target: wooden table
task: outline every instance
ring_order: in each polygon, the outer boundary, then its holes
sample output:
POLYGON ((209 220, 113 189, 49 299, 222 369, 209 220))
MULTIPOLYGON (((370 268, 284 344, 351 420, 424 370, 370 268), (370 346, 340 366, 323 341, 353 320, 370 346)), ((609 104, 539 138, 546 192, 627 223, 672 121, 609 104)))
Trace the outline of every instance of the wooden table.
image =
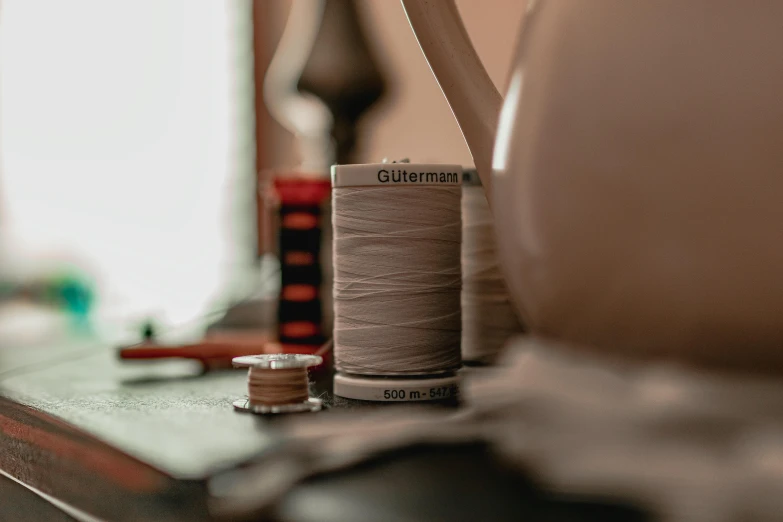
MULTIPOLYGON (((21 482, 73 508, 99 518, 113 521, 150 520, 214 520, 208 509, 207 480, 214 475, 258 458, 285 438, 272 419, 233 412, 232 401, 244 393, 246 373, 231 370, 201 375, 199 366, 186 361, 138 365, 118 362, 114 347, 88 336, 53 335, 14 344, 0 330, 0 468, 7 476, 0 475, 0 520, 73 520, 76 515, 65 513, 18 483, 21 482)), ((339 473, 315 478, 293 489, 275 510, 275 518, 305 522, 387 520, 421 520, 638 521, 650 519, 642 510, 597 499, 572 498, 541 492, 530 479, 500 463, 486 447, 412 448, 339 473)))
POLYGON ((203 374, 198 364, 188 361, 127 364, 117 360, 115 348, 93 337, 54 332, 26 342, 10 342, 19 336, 7 335, 0 351, 0 469, 22 482, 91 513, 112 520, 137 520, 147 518, 159 520, 207 520, 205 481, 214 474, 233 467, 272 447, 280 437, 270 423, 259 417, 235 413, 230 403, 244 393, 246 373, 230 370, 203 374))

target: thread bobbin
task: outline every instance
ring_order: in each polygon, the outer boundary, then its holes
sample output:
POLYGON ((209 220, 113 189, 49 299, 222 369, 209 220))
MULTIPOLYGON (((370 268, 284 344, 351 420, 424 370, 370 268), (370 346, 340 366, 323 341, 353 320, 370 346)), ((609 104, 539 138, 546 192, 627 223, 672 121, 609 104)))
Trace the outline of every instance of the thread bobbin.
MULTIPOLYGON (((332 166, 335 255, 335 361, 334 394, 339 397, 363 401, 396 402, 451 401, 458 397, 461 360, 459 349, 460 323, 459 288, 461 280, 459 248, 461 229, 460 206, 462 167, 458 165, 386 163, 382 164, 332 166), (434 292, 421 298, 420 307, 434 299, 452 303, 447 308, 454 320, 451 332, 432 330, 432 334, 422 333, 422 329, 411 328, 414 341, 409 346, 421 346, 426 357, 407 366, 399 360, 400 368, 382 360, 364 361, 363 356, 393 353, 395 346, 384 346, 383 334, 379 332, 378 344, 367 334, 361 334, 364 324, 373 324, 372 315, 381 312, 376 302, 367 302, 365 310, 351 303, 353 313, 348 317, 342 317, 341 309, 355 297, 364 298, 362 286, 370 293, 400 292, 395 285, 398 281, 422 283, 420 272, 425 273, 431 269, 435 277, 452 278, 439 294, 434 292), (416 230, 395 230, 375 235, 364 231, 362 213, 367 213, 368 221, 373 218, 373 207, 360 192, 366 190, 369 199, 385 200, 386 196, 378 196, 378 189, 393 199, 396 188, 406 188, 405 196, 400 196, 402 191, 396 192, 396 197, 416 200, 426 207, 434 195, 441 194, 449 204, 439 207, 440 212, 450 208, 449 226, 453 227, 451 247, 442 246, 433 258, 441 259, 444 254, 452 263, 451 276, 425 264, 407 263, 406 245, 398 242, 409 237, 422 242, 416 230), (390 250, 390 256, 382 258, 376 265, 389 267, 394 276, 381 273, 383 279, 360 274, 378 260, 377 251, 368 259, 369 252, 382 246, 390 250), (341 240, 350 242, 351 259, 340 259, 341 240), (346 220, 349 237, 341 238, 337 228, 341 218, 346 220), (338 275, 347 270, 358 277, 357 281, 340 281, 338 275), (347 219, 343 214, 348 208, 341 208, 340 198, 347 198, 352 206, 347 219), (351 342, 344 342, 343 335, 351 336, 351 342), (349 266, 340 266, 344 262, 349 262, 349 266), (362 283, 357 289, 352 285, 362 283), (432 346, 433 352, 425 352, 432 346)), ((384 216, 391 223, 407 223, 408 216, 398 208, 384 216)), ((418 317, 403 317, 400 325, 417 323, 418 317)), ((446 238, 436 237, 430 243, 444 243, 446 238)), ((395 314, 406 314, 404 307, 397 307, 395 314)), ((398 327, 390 323, 381 326, 398 327)))
POLYGON ((267 372, 301 370, 304 378, 303 389, 297 391, 308 399, 293 402, 277 403, 262 402, 253 400, 253 392, 249 390, 248 398, 236 400, 233 404, 234 408, 238 411, 260 414, 274 414, 308 412, 314 412, 322 409, 322 400, 310 396, 307 387, 307 368, 322 364, 322 357, 315 355, 293 354, 272 354, 268 355, 256 355, 237 357, 232 360, 233 366, 237 368, 248 368, 249 386, 252 386, 252 375, 254 371, 267 372))

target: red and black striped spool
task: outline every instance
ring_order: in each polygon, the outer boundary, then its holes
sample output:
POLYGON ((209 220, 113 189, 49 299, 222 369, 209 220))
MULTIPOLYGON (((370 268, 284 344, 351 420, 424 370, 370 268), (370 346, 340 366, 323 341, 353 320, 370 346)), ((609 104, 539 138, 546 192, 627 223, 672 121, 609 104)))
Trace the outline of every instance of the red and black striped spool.
POLYGON ((325 342, 322 325, 323 315, 321 292, 323 272, 320 262, 322 235, 322 212, 324 201, 330 196, 331 184, 328 178, 311 178, 291 176, 277 176, 273 182, 279 201, 279 253, 281 269, 281 286, 278 309, 278 338, 280 343, 291 351, 296 346, 296 351, 309 352, 308 347, 316 349, 325 342))

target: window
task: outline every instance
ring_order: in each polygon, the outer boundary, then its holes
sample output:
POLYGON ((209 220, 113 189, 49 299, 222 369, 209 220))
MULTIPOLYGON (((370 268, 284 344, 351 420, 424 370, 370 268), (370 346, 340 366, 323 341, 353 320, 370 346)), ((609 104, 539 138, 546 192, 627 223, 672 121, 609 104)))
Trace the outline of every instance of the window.
POLYGON ((97 282, 100 316, 129 318, 161 313, 172 324, 200 316, 226 286, 248 240, 237 229, 243 202, 237 186, 252 181, 252 85, 249 2, 202 0, 135 0, 131 3, 96 0, 3 0, 0 18, 0 236, 17 268, 67 261, 90 272, 97 282))

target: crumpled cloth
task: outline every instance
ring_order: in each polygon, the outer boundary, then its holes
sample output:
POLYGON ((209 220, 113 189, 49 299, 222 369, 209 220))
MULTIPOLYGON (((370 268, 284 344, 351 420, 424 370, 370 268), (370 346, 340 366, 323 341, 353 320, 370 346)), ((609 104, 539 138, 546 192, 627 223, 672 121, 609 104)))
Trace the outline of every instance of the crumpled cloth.
POLYGON ((385 451, 420 443, 486 442, 512 465, 535 476, 537 483, 559 492, 607 496, 640 504, 664 521, 691 522, 777 521, 783 519, 783 381, 761 376, 718 374, 661 363, 622 361, 535 338, 520 338, 511 343, 500 366, 468 377, 462 390, 466 406, 454 412, 413 407, 396 407, 371 411, 331 412, 326 415, 298 417, 287 426, 289 437, 281 449, 254 466, 220 479, 211 485, 216 511, 234 514, 256 512, 271 504, 296 483, 316 473, 345 468, 385 451))

